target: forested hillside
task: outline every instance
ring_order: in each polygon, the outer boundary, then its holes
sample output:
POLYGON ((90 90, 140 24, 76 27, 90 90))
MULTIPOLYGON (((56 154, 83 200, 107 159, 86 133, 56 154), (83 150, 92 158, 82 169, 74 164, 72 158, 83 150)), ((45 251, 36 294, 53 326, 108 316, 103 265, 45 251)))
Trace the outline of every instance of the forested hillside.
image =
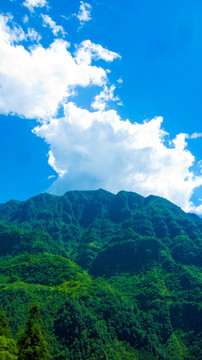
POLYGON ((202 219, 193 214, 187 214, 178 207, 163 198, 152 196, 145 198, 137 194, 123 191, 115 195, 103 190, 96 191, 78 191, 68 192, 62 197, 45 194, 39 195, 24 202, 12 201, 0 205, 0 308, 10 326, 10 333, 2 330, 0 320, 0 353, 7 359, 21 359, 22 335, 31 310, 35 305, 39 310, 41 319, 40 323, 51 359, 56 360, 148 360, 158 359, 171 360, 200 360, 202 356, 200 352, 201 286, 201 259, 202 219), (14 350, 9 352, 9 341, 12 345, 14 350))

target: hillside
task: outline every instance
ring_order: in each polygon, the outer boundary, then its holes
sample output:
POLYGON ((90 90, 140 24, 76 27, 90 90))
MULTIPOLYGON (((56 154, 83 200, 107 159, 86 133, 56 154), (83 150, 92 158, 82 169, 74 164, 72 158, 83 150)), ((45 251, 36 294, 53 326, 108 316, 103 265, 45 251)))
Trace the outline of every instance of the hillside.
POLYGON ((160 197, 152 196, 145 198, 135 193, 122 191, 115 195, 100 189, 96 191, 71 191, 60 197, 47 194, 41 194, 24 202, 12 201, 0 205, 0 292, 1 310, 6 312, 14 338, 25 322, 29 308, 35 303, 39 304, 43 325, 52 359, 91 360, 159 359, 171 360, 180 359, 191 360, 200 359, 200 338, 201 260, 202 219, 193 214, 187 214, 174 204, 160 197))

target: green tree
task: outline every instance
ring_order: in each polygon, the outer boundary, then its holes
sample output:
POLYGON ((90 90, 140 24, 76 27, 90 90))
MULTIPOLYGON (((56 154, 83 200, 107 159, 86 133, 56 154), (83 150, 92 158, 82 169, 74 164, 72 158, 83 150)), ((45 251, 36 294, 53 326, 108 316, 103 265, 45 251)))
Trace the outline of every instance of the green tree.
POLYGON ((41 323, 38 306, 34 305, 29 312, 29 317, 26 326, 25 331, 20 335, 18 343, 19 351, 18 360, 46 360, 50 359, 50 357, 47 346, 47 343, 44 337, 40 321, 41 323))
POLYGON ((9 337, 10 335, 9 325, 4 312, 0 313, 0 336, 2 336, 9 337))
POLYGON ((0 359, 3 360, 16 360, 17 358, 17 348, 16 343, 14 339, 10 338, 10 332, 9 325, 4 312, 3 312, 1 313, 0 314, 0 359))

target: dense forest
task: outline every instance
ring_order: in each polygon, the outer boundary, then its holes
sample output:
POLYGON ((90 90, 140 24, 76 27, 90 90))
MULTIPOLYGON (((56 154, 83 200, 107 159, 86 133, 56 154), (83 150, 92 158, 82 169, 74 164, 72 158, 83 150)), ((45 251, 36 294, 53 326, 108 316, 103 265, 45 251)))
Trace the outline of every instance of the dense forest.
POLYGON ((42 194, 23 202, 13 200, 0 205, 0 359, 5 360, 176 360, 202 360, 200 327, 201 313, 201 262, 202 219, 195 215, 185 213, 178 207, 165 199, 155 196, 143 197, 135 193, 122 191, 115 195, 100 189, 96 191, 71 191, 60 197, 47 194, 42 194))

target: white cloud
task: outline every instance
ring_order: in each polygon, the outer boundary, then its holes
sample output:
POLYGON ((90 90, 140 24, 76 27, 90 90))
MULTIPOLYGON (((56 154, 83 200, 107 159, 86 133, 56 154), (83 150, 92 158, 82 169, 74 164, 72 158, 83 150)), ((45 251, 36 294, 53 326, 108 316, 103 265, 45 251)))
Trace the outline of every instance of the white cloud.
POLYGON ((105 110, 106 106, 108 101, 119 101, 120 99, 117 95, 115 98, 114 93, 115 87, 116 86, 112 85, 109 87, 108 88, 105 84, 103 91, 101 91, 99 95, 95 96, 94 102, 91 105, 91 107, 95 110, 105 110))
POLYGON ((24 6, 28 8, 31 12, 33 12, 35 7, 42 7, 46 6, 47 8, 48 4, 46 0, 25 0, 23 3, 24 6))
POLYGON ((49 155, 48 162, 50 166, 54 169, 57 174, 58 172, 59 177, 62 178, 66 172, 66 170, 61 170, 63 169, 58 168, 55 157, 54 156, 52 151, 50 150, 48 154, 49 155))
POLYGON ((192 211, 198 215, 202 215, 202 205, 197 206, 199 207, 193 207, 192 211))
POLYGON ((25 15, 22 20, 23 20, 23 23, 28 23, 29 21, 29 17, 26 15, 25 15))
POLYGON ((80 1, 80 6, 78 15, 76 15, 80 22, 81 26, 85 25, 84 24, 92 19, 91 14, 91 10, 92 8, 90 4, 86 2, 80 1))
POLYGON ((0 39, 1 45, 2 47, 4 43, 11 43, 11 44, 15 43, 20 42, 26 39, 26 36, 23 30, 20 26, 13 22, 13 16, 10 14, 5 15, 7 16, 0 15, 0 39), (7 25, 10 24, 11 26, 7 25))
POLYGON ((80 63, 85 61, 87 64, 91 64, 92 59, 98 60, 102 59, 108 62, 112 62, 113 60, 117 58, 121 58, 122 57, 118 54, 114 52, 102 47, 101 45, 92 43, 90 40, 84 40, 78 47, 76 53, 75 52, 77 62, 80 63))
MULTIPOLYGON (((37 44, 28 51, 19 43, 23 40, 30 38, 37 42, 40 35, 31 28, 26 35, 21 27, 14 25, 11 15, 5 16, 0 15, 0 114, 15 113, 26 118, 34 118, 40 121, 40 125, 33 131, 50 145, 49 164, 59 175, 49 191, 60 194, 69 189, 96 189, 101 187, 114 193, 122 189, 137 192, 143 195, 156 194, 164 197, 179 205, 185 210, 201 213, 201 205, 196 208, 190 200, 195 188, 202 186, 202 175, 195 175, 191 170, 195 158, 187 148, 186 139, 191 138, 188 134, 178 134, 175 139, 170 140, 170 146, 166 146, 164 139, 167 134, 161 129, 162 121, 161 117, 139 124, 121 120, 116 111, 111 110, 105 111, 106 101, 119 99, 114 96, 114 85, 107 87, 108 81, 107 77, 108 71, 101 67, 92 65, 93 60, 103 60, 110 62, 121 56, 88 40, 82 42, 77 48, 76 52, 72 55, 68 49, 69 44, 61 39, 57 39, 47 48, 37 44), (68 103, 69 96, 73 93, 76 86, 87 87, 97 85, 103 87, 101 93, 94 98, 93 108, 100 111, 90 111, 79 108, 74 103, 68 103), (60 105, 64 106, 65 116, 58 119, 54 118, 60 105)), ((200 137, 201 133, 193 133, 191 139, 200 137)))
POLYGON ((190 136, 191 139, 195 139, 200 138, 202 137, 202 133, 196 133, 198 132, 194 133, 190 136))
POLYGON ((110 57, 110 61, 118 56, 114 53, 110 54, 108 50, 88 42, 88 47, 92 46, 96 50, 88 52, 88 61, 86 61, 86 53, 79 53, 79 62, 77 53, 76 58, 67 50, 68 43, 62 40, 56 40, 47 48, 37 45, 28 51, 21 45, 14 45, 12 42, 27 36, 23 32, 21 36, 16 29, 12 30, 7 24, 8 18, 0 16, 0 39, 1 43, 0 52, 0 112, 4 114, 13 113, 29 118, 44 118, 55 114, 60 104, 72 94, 75 86, 80 86, 85 87, 93 85, 103 86, 106 83, 107 77, 106 71, 101 67, 91 66, 92 58, 99 57, 110 57))
MULTIPOLYGON (((202 173, 202 161, 201 159, 198 163, 198 167, 200 168, 200 172, 202 173)), ((202 201, 202 200, 201 199, 201 201, 202 201)))
POLYGON ((66 34, 66 33, 61 25, 56 25, 56 22, 52 20, 52 18, 50 16, 42 14, 41 17, 42 15, 43 22, 43 26, 47 26, 48 25, 51 29, 54 35, 57 36, 58 36, 60 32, 64 38, 66 34))
POLYGON ((122 84, 123 83, 123 79, 121 78, 120 77, 117 81, 118 84, 122 84))
POLYGON ((96 189, 100 187, 115 193, 122 189, 136 192, 146 196, 150 194, 155 194, 164 197, 177 204, 187 211, 193 210, 200 211, 200 207, 196 209, 190 200, 195 188, 202 184, 202 177, 196 176, 189 170, 194 162, 194 156, 186 149, 185 134, 179 134, 172 142, 172 147, 165 147, 164 138, 167 134, 162 130, 161 126, 163 119, 159 117, 140 124, 123 121, 114 110, 90 112, 85 109, 78 108, 74 103, 68 103, 65 107, 65 116, 59 119, 53 119, 49 122, 35 128, 34 132, 41 137, 50 145, 51 153, 50 163, 60 176, 54 183, 50 189, 51 192, 60 194, 69 189, 96 189))
POLYGON ((29 38, 30 40, 38 43, 41 39, 41 36, 36 30, 32 28, 28 28, 28 32, 27 33, 26 38, 29 38))
POLYGON ((40 42, 38 41, 42 38, 41 37, 36 30, 32 28, 28 28, 27 33, 25 33, 23 29, 18 25, 13 22, 13 16, 9 14, 5 16, 1 15, 0 16, 0 38, 2 42, 1 45, 3 49, 3 45, 8 44, 12 45, 15 43, 19 43, 25 40, 29 39, 32 41, 40 42), (8 25, 10 24, 11 26, 8 25))
POLYGON ((50 175, 49 177, 48 175, 48 180, 55 178, 55 175, 50 175))

